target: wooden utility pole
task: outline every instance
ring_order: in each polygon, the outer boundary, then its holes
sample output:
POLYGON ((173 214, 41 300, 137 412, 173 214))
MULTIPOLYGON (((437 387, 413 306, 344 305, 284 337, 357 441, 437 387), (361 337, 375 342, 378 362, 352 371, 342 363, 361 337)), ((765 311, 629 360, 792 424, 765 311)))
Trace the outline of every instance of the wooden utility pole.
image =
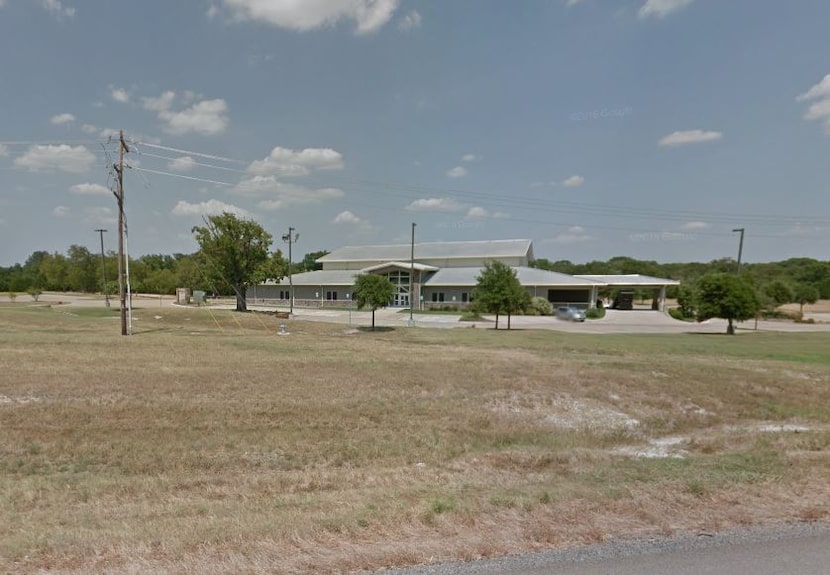
POLYGON ((124 336, 128 335, 127 321, 127 309, 126 292, 124 246, 124 154, 130 151, 124 139, 123 129, 119 132, 119 150, 118 163, 114 166, 117 176, 117 190, 116 197, 118 205, 118 277, 120 304, 121 335, 124 336))

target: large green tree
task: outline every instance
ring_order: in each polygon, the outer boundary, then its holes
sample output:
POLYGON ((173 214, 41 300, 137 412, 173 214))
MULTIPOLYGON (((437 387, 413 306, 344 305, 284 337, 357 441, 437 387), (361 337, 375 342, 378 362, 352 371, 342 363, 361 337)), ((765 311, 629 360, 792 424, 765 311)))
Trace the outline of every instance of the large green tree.
POLYGON ((751 284, 741 277, 730 273, 715 273, 705 275, 699 280, 696 288, 697 296, 697 320, 702 321, 716 317, 728 320, 727 334, 734 335, 733 321, 744 321, 754 317, 758 308, 758 303, 756 294, 751 284))
POLYGON ((352 298, 360 310, 366 307, 371 308, 372 314, 371 330, 375 331, 375 310, 380 307, 387 306, 395 294, 395 286, 385 277, 369 273, 358 275, 352 290, 352 298))
POLYGON ((203 218, 205 226, 195 226, 192 231, 200 247, 199 257, 209 278, 214 285, 231 287, 236 296, 236 311, 247 311, 246 292, 249 285, 258 280, 258 275, 270 258, 269 252, 273 237, 257 223, 251 220, 239 218, 234 213, 224 212, 219 215, 214 215, 203 218))
POLYGON ((800 316, 803 316, 803 306, 806 304, 814 304, 820 297, 819 289, 813 285, 801 283, 797 285, 794 290, 792 302, 793 301, 800 304, 800 316))
POLYGON ((511 329, 511 316, 527 307, 530 302, 530 297, 527 291, 520 283, 516 275, 516 271, 502 262, 496 261, 487 263, 477 278, 477 284, 474 293, 475 305, 479 310, 496 315, 495 329, 498 329, 499 314, 506 314, 508 318, 508 330, 511 329))

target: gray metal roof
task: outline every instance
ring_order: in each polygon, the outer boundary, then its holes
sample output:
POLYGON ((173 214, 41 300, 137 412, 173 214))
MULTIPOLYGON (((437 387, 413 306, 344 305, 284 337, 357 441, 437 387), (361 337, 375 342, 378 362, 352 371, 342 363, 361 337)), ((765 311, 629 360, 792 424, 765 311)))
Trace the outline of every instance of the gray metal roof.
MULTIPOLYGON (((317 271, 306 272, 293 275, 291 279, 294 286, 331 286, 354 285, 356 277, 362 272, 356 270, 315 270, 317 271)), ((278 282, 271 280, 266 281, 264 285, 277 285, 286 286, 291 285, 287 276, 278 282)))
POLYGON ((611 274, 583 274, 574 276, 576 277, 590 279, 605 283, 610 286, 663 286, 680 285, 680 281, 664 278, 660 278, 638 274, 619 274, 615 275, 611 274))
MULTIPOLYGON (((532 241, 525 239, 465 241, 416 243, 414 249, 416 260, 431 259, 481 258, 524 257, 532 258, 532 241)), ((348 246, 337 249, 315 261, 321 263, 326 263, 352 261, 409 261, 411 254, 411 244, 390 245, 348 246)))
MULTIPOLYGON (((515 267, 517 278, 523 286, 581 287, 604 286, 604 282, 534 268, 524 267, 515 267)), ((475 286, 483 268, 475 267, 465 267, 461 268, 444 268, 438 271, 423 284, 426 287, 475 286)))

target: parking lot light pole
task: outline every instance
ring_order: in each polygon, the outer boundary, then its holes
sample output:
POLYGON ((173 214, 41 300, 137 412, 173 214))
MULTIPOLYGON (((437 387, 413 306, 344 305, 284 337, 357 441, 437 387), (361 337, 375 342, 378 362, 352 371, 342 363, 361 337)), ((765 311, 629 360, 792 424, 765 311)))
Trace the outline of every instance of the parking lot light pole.
POLYGON ((105 297, 105 304, 108 309, 110 307, 110 303, 108 295, 107 284, 106 268, 105 263, 105 257, 103 239, 103 233, 109 231, 105 229, 96 229, 94 231, 99 233, 100 239, 101 252, 102 274, 103 285, 102 286, 102 290, 105 297))
POLYGON ((736 228, 731 231, 740 233, 739 247, 736 270, 736 274, 740 275, 740 270, 742 254, 743 243, 744 239, 744 235, 745 229, 743 228, 736 228))

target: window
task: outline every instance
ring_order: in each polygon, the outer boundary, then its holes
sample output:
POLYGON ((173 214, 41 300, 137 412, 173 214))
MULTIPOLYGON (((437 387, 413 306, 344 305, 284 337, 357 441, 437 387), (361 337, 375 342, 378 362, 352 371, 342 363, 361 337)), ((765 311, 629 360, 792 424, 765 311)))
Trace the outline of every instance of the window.
POLYGON ((469 301, 469 296, 468 292, 462 292, 461 295, 461 299, 462 303, 468 303, 469 301))
POLYGON ((290 299, 290 292, 286 290, 286 291, 281 290, 279 293, 279 299, 283 299, 285 300, 290 299))
POLYGON ((432 295, 432 302, 444 302, 445 300, 445 294, 442 292, 433 292, 432 295))
POLYGON ((337 291, 327 291, 326 294, 326 299, 331 301, 335 301, 338 299, 337 295, 337 291))

